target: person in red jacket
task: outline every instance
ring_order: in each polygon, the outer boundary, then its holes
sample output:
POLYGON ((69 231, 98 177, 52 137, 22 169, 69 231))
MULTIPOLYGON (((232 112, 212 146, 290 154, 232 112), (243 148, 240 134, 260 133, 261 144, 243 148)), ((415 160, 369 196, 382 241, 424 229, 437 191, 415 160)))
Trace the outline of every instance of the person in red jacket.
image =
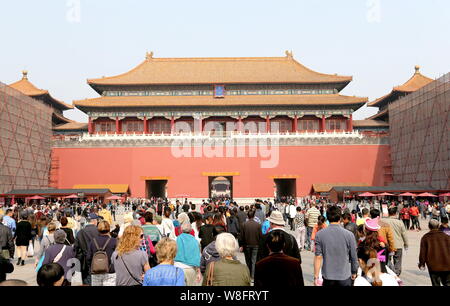
POLYGON ((405 207, 400 210, 400 217, 404 224, 406 229, 409 230, 410 226, 410 218, 409 207, 407 204, 405 207))
POLYGON ((412 224, 411 225, 411 230, 414 230, 414 228, 418 231, 420 231, 421 230, 419 221, 419 217, 420 213, 418 207, 414 205, 413 205, 409 208, 409 212, 412 224))

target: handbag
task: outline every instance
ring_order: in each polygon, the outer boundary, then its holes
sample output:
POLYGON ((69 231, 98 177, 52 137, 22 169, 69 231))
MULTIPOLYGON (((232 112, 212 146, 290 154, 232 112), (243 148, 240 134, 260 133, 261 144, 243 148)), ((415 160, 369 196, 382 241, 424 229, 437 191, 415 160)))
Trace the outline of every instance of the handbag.
POLYGON ((215 261, 212 261, 210 264, 210 265, 207 276, 206 282, 206 286, 213 286, 214 274, 214 267, 215 261))
POLYGON ((27 252, 27 256, 29 257, 33 257, 34 255, 34 249, 32 241, 30 240, 27 252))

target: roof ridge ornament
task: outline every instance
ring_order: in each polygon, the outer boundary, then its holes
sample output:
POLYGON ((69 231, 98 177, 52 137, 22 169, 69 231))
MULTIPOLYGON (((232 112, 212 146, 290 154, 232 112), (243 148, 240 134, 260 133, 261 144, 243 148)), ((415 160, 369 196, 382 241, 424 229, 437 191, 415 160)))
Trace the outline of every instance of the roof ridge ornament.
POLYGON ((292 59, 293 59, 293 52, 288 50, 286 50, 285 53, 287 58, 292 59))
POLYGON ((415 74, 419 74, 420 72, 420 68, 422 68, 418 65, 415 65, 415 74))
POLYGON ((23 77, 21 78, 27 80, 28 78, 27 74, 28 76, 28 71, 26 70, 22 70, 23 77))
POLYGON ((147 52, 146 55, 146 60, 151 60, 153 57, 154 53, 152 50, 151 52, 147 52))

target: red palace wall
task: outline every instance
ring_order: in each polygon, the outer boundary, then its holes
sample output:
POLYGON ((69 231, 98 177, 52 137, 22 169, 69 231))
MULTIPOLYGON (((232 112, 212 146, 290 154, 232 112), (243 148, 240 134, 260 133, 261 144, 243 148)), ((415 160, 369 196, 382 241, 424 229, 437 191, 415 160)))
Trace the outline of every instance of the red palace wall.
POLYGON ((236 172, 240 174, 233 177, 233 198, 274 197, 274 182, 272 176, 292 175, 297 177, 297 196, 309 195, 313 183, 363 183, 380 186, 384 185, 384 168, 389 162, 389 145, 325 145, 321 146, 281 146, 278 167, 265 169, 260 167, 260 158, 245 157, 205 158, 188 157, 174 158, 170 147, 126 147, 104 148, 53 148, 52 158, 58 160, 57 179, 57 188, 71 188, 77 184, 129 184, 132 197, 145 197, 146 182, 141 177, 170 177, 167 187, 168 197, 173 197, 177 194, 187 194, 193 198, 208 198, 208 177, 201 173, 206 172, 236 172))

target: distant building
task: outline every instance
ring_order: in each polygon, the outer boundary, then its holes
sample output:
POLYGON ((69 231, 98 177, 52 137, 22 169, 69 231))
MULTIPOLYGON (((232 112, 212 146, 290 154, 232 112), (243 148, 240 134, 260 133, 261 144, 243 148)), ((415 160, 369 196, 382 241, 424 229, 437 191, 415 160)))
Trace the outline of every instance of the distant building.
POLYGON ((35 100, 17 90, 10 87, 0 82, 0 194, 5 193, 13 189, 32 189, 47 188, 49 180, 49 171, 51 162, 52 130, 52 108, 48 105, 40 101, 35 100))
POLYGON ((219 189, 221 194, 226 193, 238 201, 277 196, 308 196, 313 183, 352 182, 364 185, 383 185, 390 181, 384 170, 390 164, 386 123, 361 122, 354 128, 352 114, 367 102, 368 98, 340 95, 341 91, 352 81, 352 77, 315 72, 295 60, 291 52, 286 52, 286 57, 214 58, 156 58, 149 52, 144 61, 128 72, 115 76, 88 80, 88 84, 99 94, 98 98, 74 101, 74 105, 89 116, 88 132, 77 138, 63 137, 54 141, 52 187, 70 188, 78 184, 129 184, 132 197, 175 197, 182 194, 193 199, 206 199, 219 189), (273 156, 252 155, 253 149, 260 150, 262 142, 273 144, 273 156), (187 155, 176 148, 180 144, 189 145, 187 155), (234 155, 230 156, 228 151, 221 150, 227 140, 234 155), (273 157, 275 164, 265 167, 260 163, 273 157), (208 150, 204 147, 213 142, 217 145, 208 150))
MULTIPOLYGON (((73 107, 55 99, 46 91, 34 87, 24 71, 22 80, 8 86, 0 85, 0 193, 15 189, 61 188, 68 194, 76 189, 104 189, 120 196, 186 198, 196 201, 214 196, 229 196, 241 203, 252 202, 254 198, 315 196, 331 196, 336 200, 357 195, 362 191, 450 190, 449 97, 449 74, 435 81, 420 74, 418 66, 410 80, 368 105, 381 108, 377 114, 365 120, 353 120, 353 113, 368 101, 365 97, 346 96, 339 94, 352 80, 351 76, 318 73, 297 62, 289 51, 285 57, 217 58, 155 58, 149 52, 144 61, 128 72, 115 76, 88 80, 88 84, 99 94, 98 98, 74 101, 74 105, 89 116, 89 123, 80 123, 64 118, 63 111, 73 107)), ((23 195, 23 191, 10 194, 23 195)))
POLYGON ((9 85, 11 87, 32 98, 40 101, 49 106, 53 109, 52 118, 51 116, 53 130, 55 134, 68 134, 79 135, 87 130, 87 123, 78 123, 63 116, 63 111, 75 108, 71 105, 67 104, 52 97, 48 91, 37 88, 34 84, 29 81, 28 76, 28 71, 22 71, 23 76, 22 79, 9 85))
POLYGON ((369 103, 368 102, 368 106, 375 107, 379 107, 378 113, 367 119, 369 120, 380 120, 389 123, 389 104, 395 102, 395 101, 416 91, 434 80, 425 76, 420 73, 420 67, 416 65, 414 75, 407 81, 402 85, 394 87, 391 92, 369 103))
POLYGON ((434 81, 430 82, 416 91, 389 104, 388 109, 390 125, 390 141, 393 175, 394 183, 426 186, 430 186, 436 189, 450 189, 450 73, 447 74, 434 81))

